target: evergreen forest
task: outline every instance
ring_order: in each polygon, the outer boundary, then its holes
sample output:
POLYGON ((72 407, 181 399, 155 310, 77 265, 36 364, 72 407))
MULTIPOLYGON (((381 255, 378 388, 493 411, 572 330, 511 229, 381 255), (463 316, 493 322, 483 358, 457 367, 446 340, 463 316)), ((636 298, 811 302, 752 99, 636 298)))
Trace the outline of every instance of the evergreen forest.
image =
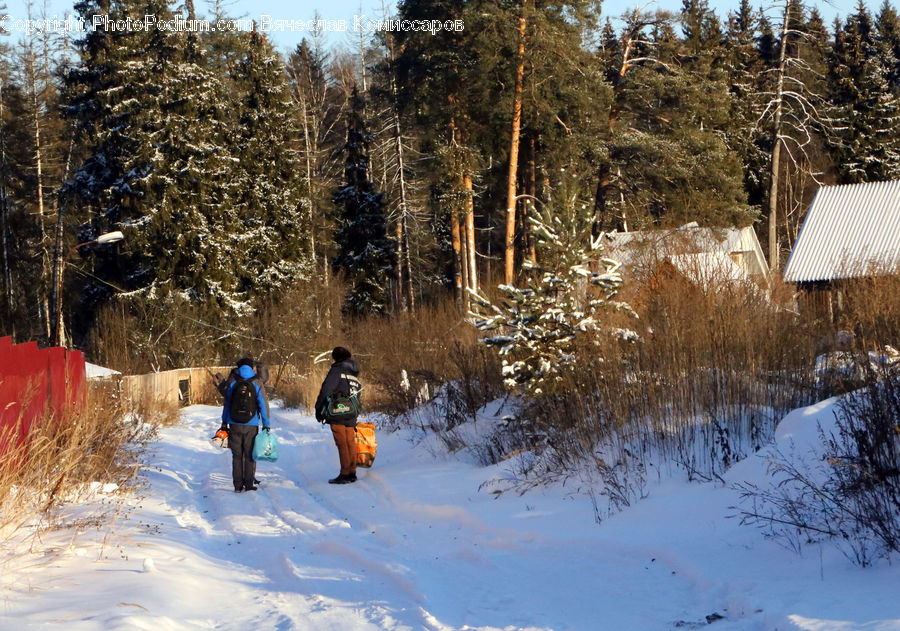
MULTIPOLYGON (((773 271, 782 269, 818 186, 894 179, 900 175, 900 18, 890 0, 875 8, 860 2, 850 13, 827 24, 814 4, 785 0, 764 9, 746 0, 720 15, 703 0, 684 0, 679 12, 648 7, 613 17, 594 0, 400 0, 395 19, 457 21, 465 28, 436 31, 382 30, 334 44, 315 30, 291 51, 279 52, 262 30, 223 32, 91 29, 72 38, 51 31, 0 35, 0 236, 2 275, 0 335, 86 349, 91 359, 125 369, 147 370, 225 361, 247 345, 303 353, 328 322, 400 317, 437 304, 452 303, 462 314, 499 284, 513 286, 541 262, 541 237, 534 228, 564 216, 593 233, 677 227, 691 222, 710 227, 754 227, 773 271)), ((192 0, 77 0, 75 14, 123 19, 153 14, 160 20, 197 17, 192 0)), ((217 2, 214 17, 227 17, 217 2)))

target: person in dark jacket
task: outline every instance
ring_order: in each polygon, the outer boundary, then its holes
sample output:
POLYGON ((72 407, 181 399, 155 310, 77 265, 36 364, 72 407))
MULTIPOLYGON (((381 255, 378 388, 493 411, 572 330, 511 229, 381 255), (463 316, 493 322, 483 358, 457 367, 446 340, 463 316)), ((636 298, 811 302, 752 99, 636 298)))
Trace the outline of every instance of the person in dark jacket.
POLYGON ((354 483, 357 479, 356 472, 357 463, 356 418, 343 421, 334 421, 328 420, 325 413, 329 396, 336 392, 359 395, 361 385, 358 379, 359 370, 348 349, 338 346, 333 349, 332 354, 333 363, 321 386, 315 405, 316 419, 330 424, 340 461, 340 474, 328 482, 334 484, 354 483))
POLYGON ((226 388, 222 419, 223 427, 227 427, 229 448, 232 452, 232 478, 235 492, 250 491, 257 490, 255 475, 256 464, 253 458, 253 446, 261 424, 267 431, 270 426, 268 410, 261 385, 255 380, 256 374, 250 366, 244 364, 238 369, 236 379, 226 388), (238 418, 233 418, 247 402, 242 400, 241 393, 235 391, 244 388, 243 383, 249 384, 250 398, 249 420, 243 421, 238 418))

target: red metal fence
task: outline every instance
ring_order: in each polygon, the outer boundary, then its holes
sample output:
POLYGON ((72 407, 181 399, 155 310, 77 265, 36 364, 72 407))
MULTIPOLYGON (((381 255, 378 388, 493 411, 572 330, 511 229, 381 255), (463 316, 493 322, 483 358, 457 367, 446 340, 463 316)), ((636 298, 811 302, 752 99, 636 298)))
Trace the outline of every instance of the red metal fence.
POLYGON ((86 389, 85 361, 83 352, 58 347, 39 349, 36 342, 13 345, 10 337, 0 337, 0 455, 4 454, 12 441, 23 441, 46 412, 54 418, 62 418, 66 412, 81 406, 85 403, 86 389))

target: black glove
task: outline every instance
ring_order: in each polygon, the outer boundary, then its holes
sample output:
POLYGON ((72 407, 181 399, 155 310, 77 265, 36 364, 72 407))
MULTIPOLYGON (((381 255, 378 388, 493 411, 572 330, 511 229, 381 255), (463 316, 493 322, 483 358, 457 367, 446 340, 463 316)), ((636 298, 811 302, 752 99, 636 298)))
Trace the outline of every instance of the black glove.
POLYGON ((219 429, 221 431, 228 431, 228 427, 227 423, 223 422, 219 429))

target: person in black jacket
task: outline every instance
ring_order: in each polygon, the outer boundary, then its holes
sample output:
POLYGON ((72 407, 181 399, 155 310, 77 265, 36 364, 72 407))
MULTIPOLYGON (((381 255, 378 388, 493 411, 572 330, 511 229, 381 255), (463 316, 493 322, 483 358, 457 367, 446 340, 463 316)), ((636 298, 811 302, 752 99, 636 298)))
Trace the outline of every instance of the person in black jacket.
POLYGON ((358 379, 359 369, 348 349, 338 346, 333 349, 332 354, 333 363, 321 386, 315 405, 316 419, 330 424, 340 461, 340 474, 328 482, 334 484, 354 483, 357 479, 356 473, 357 459, 356 428, 357 418, 340 421, 329 420, 326 415, 326 411, 329 396, 337 392, 348 394, 358 394, 362 388, 358 379))

